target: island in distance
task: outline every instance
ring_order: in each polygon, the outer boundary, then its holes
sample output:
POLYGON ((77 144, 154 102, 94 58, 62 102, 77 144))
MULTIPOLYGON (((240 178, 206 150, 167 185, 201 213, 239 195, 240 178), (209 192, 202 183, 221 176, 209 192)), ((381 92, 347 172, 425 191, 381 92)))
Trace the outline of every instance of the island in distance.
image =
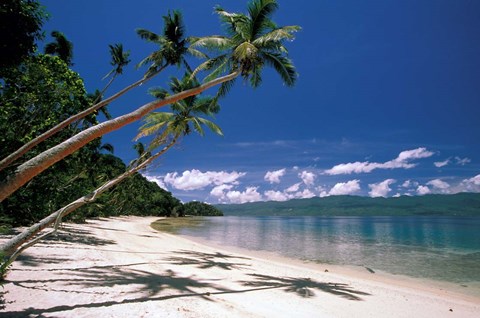
POLYGON ((376 198, 357 196, 340 196, 316 197, 308 199, 295 199, 287 201, 280 201, 256 202, 240 204, 220 204, 215 206, 227 216, 414 216, 431 216, 435 215, 444 216, 480 216, 480 193, 459 193, 450 195, 433 194, 421 196, 406 196, 386 198, 380 197, 376 198))

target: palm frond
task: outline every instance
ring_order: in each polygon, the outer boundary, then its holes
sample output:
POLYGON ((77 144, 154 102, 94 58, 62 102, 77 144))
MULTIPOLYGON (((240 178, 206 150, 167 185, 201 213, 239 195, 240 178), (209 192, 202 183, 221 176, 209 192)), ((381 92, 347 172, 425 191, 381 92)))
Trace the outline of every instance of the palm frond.
POLYGON ((149 89, 148 93, 158 99, 164 99, 169 95, 168 91, 162 88, 158 87, 154 87, 149 89))
POLYGON ((168 123, 175 115, 174 113, 160 112, 155 112, 157 113, 152 113, 147 116, 144 120, 145 124, 140 127, 137 136, 133 140, 137 140, 143 137, 152 135, 166 126, 168 123))
POLYGON ((262 83, 261 72, 261 67, 254 67, 251 72, 249 76, 250 81, 250 85, 254 88, 258 87, 262 83))
POLYGON ((288 86, 293 86, 295 83, 298 75, 292 62, 289 58, 285 57, 278 53, 263 52, 262 55, 266 63, 273 67, 281 77, 284 83, 288 86))
POLYGON ((139 28, 135 30, 137 34, 138 35, 139 35, 141 39, 146 40, 150 42, 157 43, 160 41, 161 36, 155 33, 145 29, 139 28))
POLYGON ((277 46, 281 45, 281 42, 285 40, 293 40, 294 38, 293 33, 302 29, 298 26, 284 26, 286 27, 281 27, 273 30, 257 38, 252 42, 255 46, 260 47, 269 46, 273 45, 277 46))
POLYGON ((221 128, 213 122, 203 118, 197 118, 198 122, 206 126, 213 132, 219 135, 223 136, 223 132, 221 128))
POLYGON ((224 50, 230 48, 232 44, 230 39, 226 37, 222 36, 206 36, 208 37, 195 38, 191 38, 190 43, 190 47, 197 48, 205 48, 209 50, 224 50))
POLYGON ((228 93, 233 87, 236 81, 236 77, 235 79, 222 83, 219 88, 217 92, 216 98, 218 98, 225 97, 228 93))
POLYGON ((172 13, 169 12, 167 16, 163 16, 164 24, 164 29, 163 34, 170 42, 175 43, 181 42, 184 37, 185 33, 185 27, 183 22, 183 18, 181 12, 175 9, 172 13))
POLYGON ((251 37, 249 40, 253 41, 259 36, 264 33, 266 29, 270 28, 275 24, 270 20, 270 16, 278 9, 278 5, 276 0, 258 0, 256 1, 251 1, 248 6, 248 10, 251 21, 250 25, 251 30, 250 31, 251 37))
POLYGON ((203 82, 207 82, 212 80, 218 77, 227 72, 231 72, 233 69, 233 65, 231 60, 228 55, 224 55, 214 60, 212 58, 212 63, 210 66, 212 70, 213 67, 213 71, 210 72, 203 80, 203 82))

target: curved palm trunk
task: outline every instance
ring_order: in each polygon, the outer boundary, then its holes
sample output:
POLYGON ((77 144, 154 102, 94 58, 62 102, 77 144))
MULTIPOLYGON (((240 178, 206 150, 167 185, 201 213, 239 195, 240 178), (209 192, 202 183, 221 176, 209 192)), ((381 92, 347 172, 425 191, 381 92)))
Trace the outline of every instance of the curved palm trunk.
POLYGON ((80 207, 96 200, 96 198, 106 191, 133 174, 144 168, 154 160, 169 150, 178 141, 178 134, 163 149, 140 164, 120 175, 114 179, 108 181, 98 188, 90 193, 74 201, 43 219, 9 240, 0 246, 0 250, 3 254, 5 258, 0 266, 0 274, 25 250, 46 237, 56 232, 60 223, 62 218, 73 212, 80 207), (54 223, 54 226, 52 230, 32 239, 35 236, 41 231, 54 223))
POLYGON ((31 179, 49 167, 82 147, 91 141, 108 133, 116 130, 130 123, 137 121, 150 112, 161 107, 198 94, 214 86, 231 80, 237 77, 241 73, 237 72, 232 73, 208 82, 199 86, 168 97, 159 101, 154 101, 146 104, 132 112, 89 128, 79 133, 65 141, 47 150, 19 166, 12 175, 7 178, 0 185, 0 202, 6 198, 31 179))
MULTIPOLYGON (((112 101, 118 98, 134 88, 146 82, 159 73, 167 66, 165 64, 160 70, 148 77, 144 77, 138 81, 126 87, 120 91, 106 99, 93 105, 89 108, 68 118, 34 139, 30 141, 0 161, 0 171, 6 168, 34 147, 63 129, 72 123, 81 119, 103 107, 112 101)), ((102 94, 110 86, 113 81, 113 77, 102 92, 102 94)))

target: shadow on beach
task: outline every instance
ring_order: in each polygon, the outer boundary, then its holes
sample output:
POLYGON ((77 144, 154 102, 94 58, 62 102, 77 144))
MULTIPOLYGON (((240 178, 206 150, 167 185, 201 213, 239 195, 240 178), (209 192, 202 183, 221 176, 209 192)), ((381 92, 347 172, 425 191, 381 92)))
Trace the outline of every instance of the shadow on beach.
POLYGON ((249 260, 249 258, 231 255, 217 252, 215 253, 209 253, 193 251, 183 250, 179 250, 172 253, 180 255, 168 258, 167 261, 175 265, 192 265, 202 269, 216 268, 226 270, 240 269, 244 269, 252 265, 244 263, 227 261, 227 260, 236 259, 249 260))
MULTIPOLYGON (((125 304, 135 304, 153 301, 162 301, 176 298, 197 297, 210 302, 219 301, 215 297, 222 295, 259 292, 270 290, 277 290, 304 298, 315 297, 317 292, 329 293, 349 300, 358 301, 369 294, 355 289, 345 284, 317 281, 313 279, 300 277, 279 277, 255 273, 249 258, 216 252, 210 253, 187 250, 180 250, 168 253, 169 257, 146 261, 142 260, 123 264, 113 264, 107 260, 100 264, 96 261, 82 266, 67 268, 58 264, 68 265, 71 260, 63 256, 59 258, 38 256, 23 256, 21 271, 55 271, 55 276, 44 277, 40 275, 24 280, 7 280, 4 284, 40 292, 52 293, 61 303, 57 306, 46 308, 32 306, 24 310, 8 312, 8 304, 15 301, 4 297, 3 309, 7 312, 0 312, 0 317, 23 317, 31 315, 55 314, 68 312, 80 308, 88 308, 92 309, 125 304), (220 278, 208 278, 209 269, 230 271, 239 270, 246 279, 238 281, 230 281, 230 287, 225 287, 220 278), (175 266, 193 266, 205 270, 205 276, 200 277, 195 275, 185 276, 168 268, 168 264, 175 266), (72 300, 76 294, 91 295, 95 300, 80 300, 85 303, 76 303, 72 300), (54 265, 49 268, 36 269, 34 265, 41 262, 54 265)), ((88 238, 84 237, 82 243, 97 246, 114 244, 107 240, 88 238)), ((67 235, 66 239, 78 242, 77 234, 67 235)), ((4 296, 5 290, 0 296, 4 296)))

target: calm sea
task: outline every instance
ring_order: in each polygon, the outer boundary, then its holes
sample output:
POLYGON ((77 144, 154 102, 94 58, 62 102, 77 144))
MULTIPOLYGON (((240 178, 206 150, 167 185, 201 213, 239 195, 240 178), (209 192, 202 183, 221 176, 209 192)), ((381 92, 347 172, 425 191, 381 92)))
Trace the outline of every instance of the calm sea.
POLYGON ((202 238, 217 244, 228 245, 253 250, 264 250, 274 252, 288 257, 330 264, 362 266, 390 273, 464 284, 480 282, 480 217, 442 217, 436 216, 388 217, 245 217, 226 216, 226 217, 205 218, 199 226, 181 229, 178 234, 202 238))

